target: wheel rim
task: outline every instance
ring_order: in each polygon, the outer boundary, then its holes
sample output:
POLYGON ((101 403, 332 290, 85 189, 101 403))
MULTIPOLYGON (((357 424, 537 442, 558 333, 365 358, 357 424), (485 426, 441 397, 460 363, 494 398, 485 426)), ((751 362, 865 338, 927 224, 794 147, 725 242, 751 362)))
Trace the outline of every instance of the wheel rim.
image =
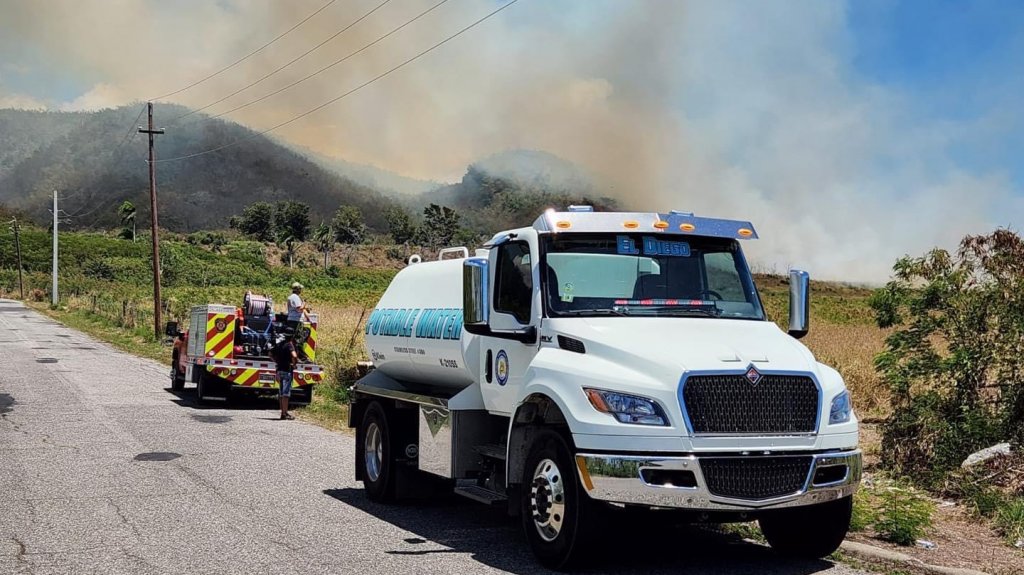
POLYGON ((565 495, 564 478, 556 463, 549 459, 543 459, 536 467, 533 476, 530 499, 533 522, 542 539, 547 542, 554 541, 558 536, 562 528, 565 516, 565 495))
POLYGON ((383 445, 380 428, 376 422, 371 422, 368 427, 364 444, 365 460, 365 465, 368 478, 372 481, 376 482, 380 477, 383 457, 383 445))

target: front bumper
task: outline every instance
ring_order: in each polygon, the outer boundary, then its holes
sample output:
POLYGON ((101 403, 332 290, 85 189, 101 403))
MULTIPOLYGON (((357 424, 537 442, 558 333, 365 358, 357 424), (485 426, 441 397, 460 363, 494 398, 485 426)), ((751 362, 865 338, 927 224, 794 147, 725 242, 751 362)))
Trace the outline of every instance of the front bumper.
MULTIPOLYGON (((743 511, 803 506, 826 502, 852 495, 859 485, 862 469, 862 457, 860 449, 837 452, 793 455, 795 457, 812 455, 812 462, 806 480, 800 489, 785 495, 763 499, 740 499, 720 496, 711 492, 701 470, 701 459, 713 455, 656 456, 581 454, 576 455, 577 468, 581 483, 591 498, 602 501, 658 507, 701 510, 743 511), (692 472, 692 476, 685 474, 692 486, 682 486, 663 483, 655 485, 644 478, 673 476, 673 472, 692 472), (828 468, 823 470, 822 476, 817 474, 818 468, 828 468), (836 473, 844 466, 846 473, 836 473), (814 481, 820 477, 828 481, 814 481)), ((768 457, 760 455, 735 455, 739 458, 768 457)))

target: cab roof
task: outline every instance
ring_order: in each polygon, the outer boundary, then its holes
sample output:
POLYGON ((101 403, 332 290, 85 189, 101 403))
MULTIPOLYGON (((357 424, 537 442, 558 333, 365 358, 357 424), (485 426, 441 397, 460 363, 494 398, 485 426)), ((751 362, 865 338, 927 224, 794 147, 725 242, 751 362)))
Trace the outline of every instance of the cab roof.
POLYGON ((534 221, 533 228, 540 233, 635 233, 639 232, 739 239, 758 239, 757 232, 749 221, 699 217, 687 212, 672 211, 668 213, 642 212, 598 212, 577 210, 569 211, 560 211, 548 210, 534 221))

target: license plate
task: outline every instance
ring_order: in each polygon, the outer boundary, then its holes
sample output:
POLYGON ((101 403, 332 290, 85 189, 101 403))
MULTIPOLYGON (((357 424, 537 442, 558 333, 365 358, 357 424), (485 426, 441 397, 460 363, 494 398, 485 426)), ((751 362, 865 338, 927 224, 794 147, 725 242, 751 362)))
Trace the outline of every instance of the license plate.
POLYGON ((259 382, 265 382, 274 383, 276 380, 274 373, 261 373, 259 376, 259 382))

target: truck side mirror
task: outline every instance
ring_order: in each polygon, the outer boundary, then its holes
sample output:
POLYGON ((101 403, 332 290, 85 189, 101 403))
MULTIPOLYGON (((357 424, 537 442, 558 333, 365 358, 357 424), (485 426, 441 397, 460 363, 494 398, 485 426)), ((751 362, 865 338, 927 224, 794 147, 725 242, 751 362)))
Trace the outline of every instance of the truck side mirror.
POLYGON ((166 323, 165 328, 165 335, 170 337, 174 337, 178 336, 179 332, 178 327, 178 322, 171 321, 166 323))
POLYGON ((790 270, 789 281, 790 294, 789 311, 789 334, 798 340, 807 334, 809 329, 809 273, 799 270, 790 270))
POLYGON ((475 257, 465 259, 463 267, 463 308, 464 328, 467 332, 483 336, 489 332, 489 315, 490 307, 489 284, 489 262, 487 258, 475 257))

